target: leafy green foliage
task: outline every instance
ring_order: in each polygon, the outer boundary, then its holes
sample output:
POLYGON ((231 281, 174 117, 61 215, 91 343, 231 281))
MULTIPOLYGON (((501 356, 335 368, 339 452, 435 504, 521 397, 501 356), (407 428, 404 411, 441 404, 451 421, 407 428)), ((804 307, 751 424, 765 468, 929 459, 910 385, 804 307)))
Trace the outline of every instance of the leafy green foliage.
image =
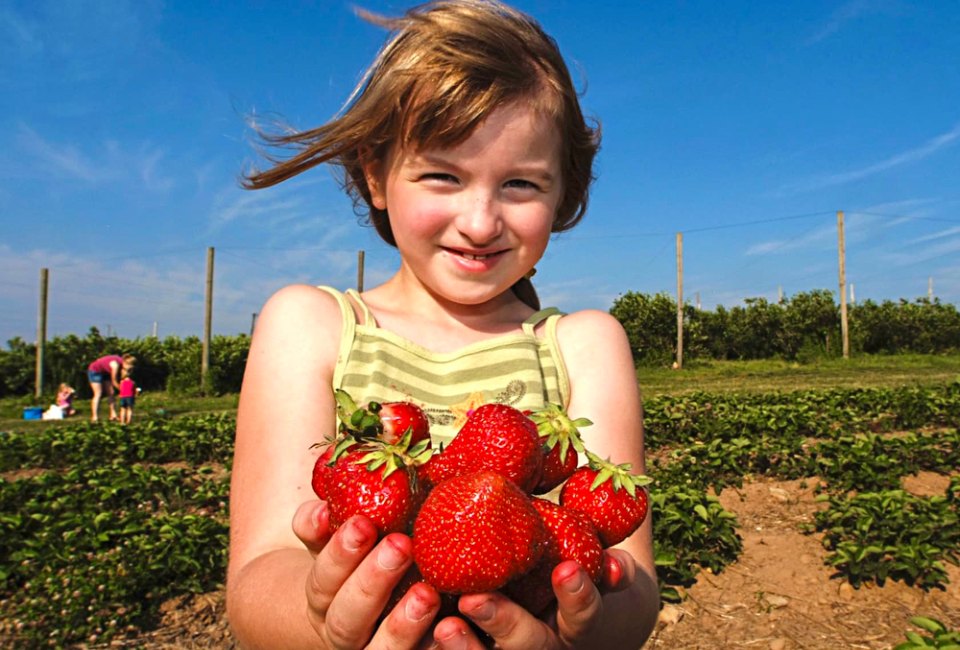
MULTIPOLYGON (((887 389, 838 389, 757 394, 696 394, 654 397, 645 402, 651 500, 657 569, 663 599, 676 601, 705 569, 719 574, 743 551, 735 517, 712 494, 751 477, 789 478, 820 477, 826 509, 818 513, 810 532, 821 534, 836 574, 856 585, 899 579, 924 589, 946 588, 945 562, 957 563, 960 546, 960 477, 955 475, 960 462, 960 382, 941 385, 887 389), (954 475, 943 496, 917 498, 899 489, 902 477, 923 470, 954 475)), ((224 579, 227 533, 226 503, 235 423, 231 415, 140 418, 128 427, 72 421, 43 423, 0 434, 0 603, 0 645, 15 647, 103 642, 131 637, 155 624, 160 603, 169 598, 216 588, 224 579)), ((234 364, 245 354, 236 347, 234 364)), ((149 345, 159 349, 166 343, 153 340, 149 345)))
POLYGON ((929 633, 929 635, 922 635, 912 631, 905 632, 908 641, 897 645, 893 650, 916 650, 932 648, 943 650, 960 650, 960 632, 949 630, 940 620, 919 616, 910 618, 911 623, 922 630, 929 633))
POLYGON ((5 433, 0 438, 6 472, 12 460, 20 466, 12 478, 0 480, 0 608, 4 613, 0 626, 0 645, 19 647, 105 641, 135 635, 155 622, 161 602, 176 595, 209 591, 224 583, 228 529, 227 505, 234 420, 220 415, 158 421, 145 420, 126 427, 75 425, 46 429, 37 435, 5 433))
POLYGON ((722 507, 718 499, 696 488, 658 483, 652 493, 650 502, 654 525, 654 547, 657 571, 661 586, 661 598, 676 602, 680 598, 675 586, 689 586, 693 584, 700 569, 706 568, 717 574, 737 558, 742 550, 742 541, 736 530, 736 517, 722 507))
POLYGON ((830 507, 815 514, 815 528, 824 532, 823 545, 832 552, 827 561, 856 587, 869 580, 882 584, 889 578, 900 580, 926 589, 944 586, 948 579, 943 561, 957 565, 960 558, 960 521, 956 505, 947 497, 918 498, 898 489, 875 492, 824 497, 830 507))
MULTIPOLYGON (((168 390, 175 393, 192 394, 207 393, 222 394, 239 392, 250 342, 247 335, 228 336, 218 335, 211 338, 210 369, 205 387, 200 387, 201 373, 202 341, 197 337, 168 337, 162 341, 152 337, 132 339, 122 339, 115 336, 103 337, 95 327, 83 339, 73 334, 46 341, 44 353, 44 384, 51 400, 60 382, 66 382, 75 387, 82 398, 91 395, 85 371, 90 362, 105 354, 132 354, 138 358, 134 376, 139 386, 145 390, 168 390)), ((31 394, 34 388, 36 356, 36 345, 16 338, 8 342, 8 350, 0 349, 0 397, 31 394)))
MULTIPOLYGON (((772 303, 763 298, 747 298, 742 306, 703 311, 684 304, 684 359, 763 359, 774 358, 807 361, 839 355, 841 347, 839 307, 831 290, 820 289, 797 294, 778 303, 772 303)), ((885 301, 879 304, 869 301, 847 307, 852 351, 873 354, 919 353, 932 354, 956 351, 960 340, 960 313, 954 305, 924 298, 913 301, 885 301)), ((615 301, 609 312, 624 325, 637 363, 641 365, 669 365, 675 357, 677 333, 677 307, 675 299, 665 292, 652 295, 628 291, 615 301)))

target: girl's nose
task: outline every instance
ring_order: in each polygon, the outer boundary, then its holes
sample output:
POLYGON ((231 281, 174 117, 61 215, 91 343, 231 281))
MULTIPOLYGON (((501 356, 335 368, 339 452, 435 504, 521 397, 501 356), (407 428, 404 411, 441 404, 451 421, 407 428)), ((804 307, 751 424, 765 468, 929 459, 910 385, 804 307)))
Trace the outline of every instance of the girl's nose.
POLYGON ((479 245, 490 243, 502 233, 503 222, 499 204, 491 195, 484 193, 471 195, 465 202, 464 208, 458 217, 456 223, 457 228, 471 243, 479 245))

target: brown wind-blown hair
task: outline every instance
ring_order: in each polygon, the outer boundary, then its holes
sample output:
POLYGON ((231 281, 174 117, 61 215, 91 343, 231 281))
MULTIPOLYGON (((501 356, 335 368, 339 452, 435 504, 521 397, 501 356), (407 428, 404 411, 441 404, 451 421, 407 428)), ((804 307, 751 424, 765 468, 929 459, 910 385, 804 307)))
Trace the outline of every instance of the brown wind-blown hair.
POLYGON ((600 136, 599 125, 587 125, 568 69, 554 40, 529 16, 495 0, 439 0, 414 7, 397 19, 360 11, 362 17, 393 32, 340 113, 325 125, 303 131, 271 133, 257 131, 266 146, 295 151, 288 157, 267 156, 273 167, 244 175, 243 186, 251 190, 272 186, 326 161, 340 169, 341 182, 360 212, 366 212, 381 238, 395 246, 387 212, 372 205, 363 164, 384 159, 393 145, 417 149, 453 147, 465 141, 492 111, 511 102, 524 101, 555 120, 560 133, 563 192, 551 231, 562 232, 574 227, 585 213, 600 136))

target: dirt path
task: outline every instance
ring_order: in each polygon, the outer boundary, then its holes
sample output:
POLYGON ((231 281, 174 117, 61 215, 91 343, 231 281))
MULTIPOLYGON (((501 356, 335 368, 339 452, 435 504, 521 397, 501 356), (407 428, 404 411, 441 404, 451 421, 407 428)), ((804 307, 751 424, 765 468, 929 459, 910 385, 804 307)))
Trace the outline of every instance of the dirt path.
MULTIPOLYGON (((754 648, 776 650, 857 648, 886 649, 904 641, 910 617, 920 615, 937 618, 954 629, 960 628, 960 570, 950 564, 950 590, 928 592, 889 580, 883 588, 869 585, 854 590, 847 582, 831 577, 832 570, 824 564, 825 553, 818 535, 804 535, 800 526, 813 522, 813 514, 820 505, 814 502, 814 483, 809 481, 761 482, 746 484, 741 491, 725 490, 719 497, 725 508, 736 514, 744 546, 740 560, 719 575, 702 574, 681 605, 665 607, 656 635, 646 646, 654 648, 754 648)), ((905 488, 917 495, 942 494, 948 481, 944 476, 928 474, 906 480, 905 488)))

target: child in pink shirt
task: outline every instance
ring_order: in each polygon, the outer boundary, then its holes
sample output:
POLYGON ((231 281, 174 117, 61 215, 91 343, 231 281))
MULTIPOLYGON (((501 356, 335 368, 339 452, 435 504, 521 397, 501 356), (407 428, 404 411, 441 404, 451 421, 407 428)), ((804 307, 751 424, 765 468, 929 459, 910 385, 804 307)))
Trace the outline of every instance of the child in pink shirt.
POLYGON ((131 378, 129 370, 125 368, 122 372, 122 378, 120 382, 119 389, 120 423, 127 424, 131 423, 137 390, 134 380, 131 378))

